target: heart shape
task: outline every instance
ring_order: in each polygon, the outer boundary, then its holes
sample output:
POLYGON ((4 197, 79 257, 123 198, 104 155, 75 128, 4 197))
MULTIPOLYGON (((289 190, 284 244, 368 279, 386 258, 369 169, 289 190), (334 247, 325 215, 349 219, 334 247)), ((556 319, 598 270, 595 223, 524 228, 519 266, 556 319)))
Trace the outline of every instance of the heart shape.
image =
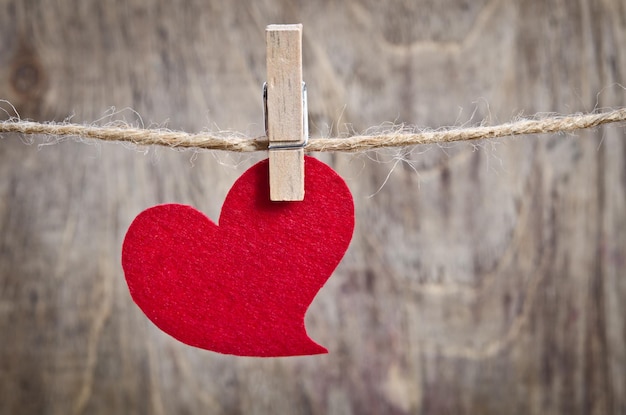
POLYGON ((324 163, 307 156, 305 160, 305 199, 301 202, 271 202, 269 196, 269 168, 267 160, 261 161, 246 171, 235 183, 226 197, 217 226, 206 216, 192 207, 178 204, 168 204, 152 207, 139 214, 131 224, 125 238, 122 251, 122 264, 131 296, 150 320, 165 332, 186 344, 226 354, 269 357, 326 353, 326 349, 311 340, 306 333, 304 316, 314 297, 330 276, 347 250, 354 229, 354 209, 351 194, 342 178, 324 163))

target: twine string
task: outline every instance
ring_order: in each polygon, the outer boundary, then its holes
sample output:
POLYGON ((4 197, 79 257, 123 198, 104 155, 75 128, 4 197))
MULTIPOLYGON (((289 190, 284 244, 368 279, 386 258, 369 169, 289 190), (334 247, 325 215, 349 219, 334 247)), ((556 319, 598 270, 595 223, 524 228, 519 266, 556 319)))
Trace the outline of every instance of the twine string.
MULTIPOLYGON (((612 123, 626 122, 626 107, 605 112, 522 119, 494 126, 480 126, 408 132, 403 128, 397 128, 392 131, 371 135, 355 135, 343 138, 314 138, 309 140, 304 150, 311 152, 356 152, 386 148, 413 146, 427 144, 440 144, 464 141, 511 137, 524 135, 563 133, 586 129, 612 123)), ((107 141, 129 142, 138 145, 157 145, 175 148, 190 148, 239 152, 250 152, 268 150, 268 137, 248 137, 210 133, 191 133, 161 129, 134 128, 129 126, 101 126, 66 123, 42 123, 13 118, 5 121, 0 121, 0 133, 17 133, 25 135, 46 135, 61 138, 74 137, 107 141)))

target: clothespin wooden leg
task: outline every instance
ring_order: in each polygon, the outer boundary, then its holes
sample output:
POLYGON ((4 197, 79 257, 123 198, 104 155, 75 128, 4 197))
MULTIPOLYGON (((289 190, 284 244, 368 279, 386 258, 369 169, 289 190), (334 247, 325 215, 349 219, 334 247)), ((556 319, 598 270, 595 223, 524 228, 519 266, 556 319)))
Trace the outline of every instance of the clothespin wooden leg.
POLYGON ((306 143, 305 130, 305 111, 303 101, 304 90, 302 72, 302 24, 295 25, 271 25, 266 27, 267 68, 266 99, 266 126, 270 149, 269 154, 270 195, 271 201, 302 201, 304 197, 304 147, 306 143))

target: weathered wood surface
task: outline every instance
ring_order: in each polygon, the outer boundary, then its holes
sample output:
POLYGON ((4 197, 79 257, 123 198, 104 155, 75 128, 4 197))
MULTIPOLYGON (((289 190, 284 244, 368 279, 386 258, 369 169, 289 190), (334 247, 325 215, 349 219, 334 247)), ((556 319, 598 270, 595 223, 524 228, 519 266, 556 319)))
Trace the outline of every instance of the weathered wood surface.
MULTIPOLYGON (((42 136, 28 146, 17 136, 4 136, 0 147, 0 414, 111 414, 230 413, 617 414, 626 412, 626 138, 624 126, 603 128, 570 136, 530 137, 471 145, 419 148, 409 152, 321 156, 346 179, 356 199, 357 227, 349 253, 306 315, 311 336, 331 350, 326 356, 262 360, 218 355, 180 345, 151 325, 129 298, 120 265, 120 247, 125 231, 137 212, 160 201, 193 204, 216 220, 224 196, 235 178, 258 157, 148 149, 146 154, 123 145, 67 142, 41 147, 42 136)), ((0 98, 9 100, 26 119, 86 122, 124 119, 191 131, 221 127, 258 135, 263 129, 261 90, 265 72, 264 27, 270 23, 304 23, 304 75, 308 86, 312 134, 335 134, 392 121, 432 127, 485 120, 493 123, 540 111, 571 112, 626 105, 626 51, 626 3, 622 0, 565 0, 323 1, 73 1, 0 0, 0 98), (106 116, 113 105, 120 113, 106 116)))

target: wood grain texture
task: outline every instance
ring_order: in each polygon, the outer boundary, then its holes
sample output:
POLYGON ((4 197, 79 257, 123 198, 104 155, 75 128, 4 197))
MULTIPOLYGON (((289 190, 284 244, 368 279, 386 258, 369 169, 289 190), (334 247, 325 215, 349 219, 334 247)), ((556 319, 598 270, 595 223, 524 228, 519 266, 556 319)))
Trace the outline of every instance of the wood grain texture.
MULTIPOLYGON (((292 24, 290 25, 269 25, 266 29, 266 61, 267 79, 266 126, 269 146, 293 145, 305 141, 303 92, 302 43, 302 24, 292 24)), ((304 148, 294 148, 287 150, 274 149, 269 152, 270 197, 271 201, 302 201, 305 195, 304 182, 304 148)))
MULTIPOLYGON (((348 255, 315 300, 306 318, 310 335, 331 350, 326 356, 265 360, 223 356, 183 346, 153 327, 130 300, 120 265, 120 247, 127 227, 140 210, 161 202, 191 203, 215 220, 227 190, 241 172, 259 157, 130 148, 124 145, 66 142, 40 147, 41 137, 28 146, 17 136, 4 136, 0 143, 0 413, 91 414, 247 413, 420 414, 626 414, 626 139, 623 125, 564 136, 436 147, 356 155, 320 155, 345 178, 354 195, 357 225, 348 255)), ((252 2, 112 0, 59 2, 0 0, 0 99, 10 100, 25 119, 87 122, 116 120, 195 131, 207 128, 231 129, 259 136, 263 129, 261 86, 265 79, 264 29, 268 23, 304 23, 303 54, 313 135, 335 135, 391 121, 431 127, 478 122, 497 123, 523 112, 573 112, 626 105, 626 37, 626 4, 621 0, 498 0, 336 1, 298 2, 266 0, 252 2)))

